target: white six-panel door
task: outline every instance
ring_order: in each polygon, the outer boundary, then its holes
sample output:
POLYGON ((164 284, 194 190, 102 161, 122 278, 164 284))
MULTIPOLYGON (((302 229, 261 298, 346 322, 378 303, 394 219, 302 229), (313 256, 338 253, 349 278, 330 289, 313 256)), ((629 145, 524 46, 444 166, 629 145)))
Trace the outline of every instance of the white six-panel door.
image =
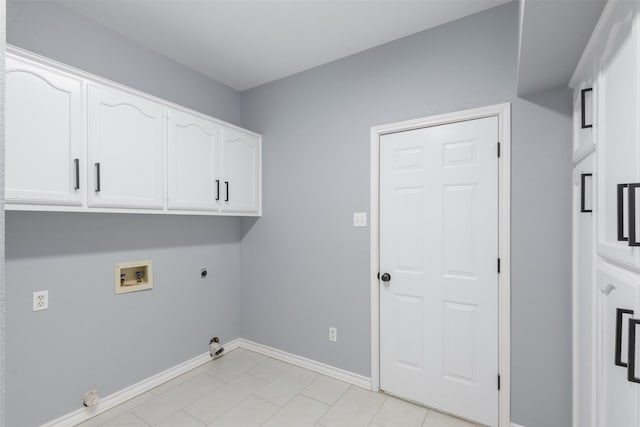
POLYGON ((82 81, 58 71, 9 57, 6 61, 6 198, 8 202, 33 204, 82 205, 82 191, 80 183, 84 177, 83 168, 82 110, 81 97, 82 81))
POLYGON ((498 117, 491 117, 384 135, 380 139, 380 270, 391 275, 389 282, 380 281, 380 385, 382 390, 492 427, 498 425, 498 237, 498 117))
POLYGON ((222 192, 221 183, 218 174, 218 143, 220 127, 212 122, 178 110, 169 110, 168 131, 168 183, 169 187, 168 196, 168 209, 193 209, 207 211, 217 211, 222 192))

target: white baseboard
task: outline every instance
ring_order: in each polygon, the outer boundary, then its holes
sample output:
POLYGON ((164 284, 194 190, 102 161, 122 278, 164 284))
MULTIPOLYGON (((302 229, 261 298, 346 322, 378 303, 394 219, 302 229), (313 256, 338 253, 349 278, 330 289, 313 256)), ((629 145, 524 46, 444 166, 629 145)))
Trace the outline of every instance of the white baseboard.
POLYGON ((511 427, 524 427, 524 426, 514 423, 511 423, 511 427))
POLYGON ((340 380, 356 386, 370 390, 371 388, 371 379, 362 375, 357 374, 338 368, 300 356, 289 353, 245 339, 240 339, 239 347, 262 354, 275 359, 316 372, 332 378, 340 380))
MULTIPOLYGON (((74 426, 123 403, 160 385, 170 380, 202 365, 211 360, 210 354, 206 352, 168 369, 100 399, 99 403, 95 406, 91 408, 81 408, 42 425, 41 427, 69 427, 74 426)), ((239 347, 241 339, 235 339, 224 345, 225 353, 239 347)))

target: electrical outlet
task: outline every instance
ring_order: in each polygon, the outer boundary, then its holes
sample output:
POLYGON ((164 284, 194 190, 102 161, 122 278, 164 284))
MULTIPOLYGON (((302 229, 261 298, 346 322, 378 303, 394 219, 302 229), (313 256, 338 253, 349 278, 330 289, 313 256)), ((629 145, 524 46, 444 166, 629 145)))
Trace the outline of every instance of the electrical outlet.
POLYGON ((329 341, 333 342, 337 342, 337 329, 334 327, 329 327, 329 341))
POLYGON ((33 311, 37 311, 44 310, 48 309, 48 291, 44 290, 46 291, 41 291, 33 292, 33 311))
POLYGON ((354 212, 353 215, 353 226, 356 227, 366 227, 367 225, 367 213, 365 212, 354 212))

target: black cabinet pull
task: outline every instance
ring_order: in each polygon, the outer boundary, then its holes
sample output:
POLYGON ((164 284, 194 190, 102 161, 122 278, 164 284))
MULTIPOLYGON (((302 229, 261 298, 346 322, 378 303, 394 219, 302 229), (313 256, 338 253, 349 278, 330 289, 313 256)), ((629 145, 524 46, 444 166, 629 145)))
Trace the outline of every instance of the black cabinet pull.
POLYGON ((80 188, 80 183, 79 164, 79 160, 77 157, 75 160, 74 158, 75 174, 75 185, 74 189, 77 190, 81 189, 80 188))
POLYGON ((628 184, 628 207, 629 217, 628 215, 629 231, 628 244, 633 247, 640 246, 640 242, 637 241, 636 236, 636 189, 640 187, 640 183, 634 183, 632 184, 628 184))
POLYGON ((220 197, 220 180, 218 179, 216 179, 216 199, 214 200, 219 201, 220 197))
POLYGON ((593 89, 591 88, 581 89, 581 128, 583 129, 590 128, 594 127, 592 123, 587 123, 586 118, 586 95, 587 93, 591 93, 593 89))
POLYGON ((581 174, 581 212, 586 213, 590 213, 594 211, 591 209, 586 209, 585 203, 586 191, 586 178, 588 177, 592 177, 592 173, 585 173, 581 174))
POLYGON ((623 315, 633 315, 634 314, 633 310, 617 308, 616 311, 616 325, 615 348, 615 365, 623 367, 627 367, 629 364, 622 361, 622 333, 623 319, 623 315))
POLYGON ((624 190, 629 184, 617 184, 617 223, 618 237, 618 241, 628 241, 628 237, 624 237, 624 210, 623 206, 624 190))
POLYGON ((95 192, 100 192, 101 190, 101 178, 100 163, 95 163, 96 171, 96 185, 95 192))
POLYGON ((640 320, 631 318, 629 320, 629 328, 628 351, 628 360, 627 377, 628 381, 636 383, 640 383, 640 378, 635 377, 635 358, 636 336, 636 326, 640 324, 640 320))
POLYGON ((230 193, 229 192, 229 182, 227 181, 225 181, 226 191, 226 195, 225 202, 229 202, 230 193))

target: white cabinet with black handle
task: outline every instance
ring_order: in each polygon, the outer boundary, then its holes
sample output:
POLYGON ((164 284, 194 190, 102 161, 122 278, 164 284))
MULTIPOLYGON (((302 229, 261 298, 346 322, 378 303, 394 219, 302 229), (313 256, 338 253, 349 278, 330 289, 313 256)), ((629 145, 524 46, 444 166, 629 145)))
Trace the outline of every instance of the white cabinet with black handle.
POLYGON ((599 255, 611 261, 640 271, 640 251, 629 232, 634 232, 636 215, 632 215, 636 205, 627 203, 635 196, 635 183, 640 183, 640 130, 637 125, 640 115, 640 71, 639 64, 640 40, 637 2, 620 1, 608 6, 606 23, 602 27, 602 32, 597 49, 598 78, 596 138, 598 142, 598 244, 597 248, 599 255))
POLYGON ((141 208, 152 209, 162 209, 164 205, 165 114, 165 109, 162 105, 118 89, 97 85, 88 85, 88 141, 90 174, 89 207, 141 208))
POLYGON ((220 211, 230 213, 245 213, 260 211, 260 198, 261 190, 260 169, 261 147, 259 139, 255 135, 226 127, 223 131, 221 150, 221 198, 223 198, 220 211))
POLYGON ((22 58, 7 56, 6 61, 6 188, 6 202, 10 205, 26 205, 27 209, 45 205, 56 206, 82 206, 84 199, 85 156, 83 135, 82 104, 83 85, 82 80, 68 73, 22 58))
POLYGON ((640 299, 640 164, 640 2, 609 0, 581 59, 571 83, 574 93, 574 161, 580 169, 580 159, 595 155, 595 166, 591 172, 584 167, 574 178, 574 183, 581 188, 574 193, 573 256, 574 260, 573 279, 574 362, 573 377, 573 427, 640 427, 640 299), (589 189, 594 191, 589 202, 589 189))
POLYGON ((8 47, 6 66, 6 203, 7 210, 30 210, 72 212, 98 212, 203 215, 261 216, 261 135, 189 109, 63 65, 15 47, 8 47))
POLYGON ((638 304, 638 285, 637 278, 625 276, 623 272, 604 267, 599 269, 597 277, 600 305, 600 329, 601 343, 599 355, 601 379, 599 394, 600 406, 599 426, 638 426, 640 389, 640 363, 637 359, 640 355, 638 335, 640 331, 640 312, 638 304))

